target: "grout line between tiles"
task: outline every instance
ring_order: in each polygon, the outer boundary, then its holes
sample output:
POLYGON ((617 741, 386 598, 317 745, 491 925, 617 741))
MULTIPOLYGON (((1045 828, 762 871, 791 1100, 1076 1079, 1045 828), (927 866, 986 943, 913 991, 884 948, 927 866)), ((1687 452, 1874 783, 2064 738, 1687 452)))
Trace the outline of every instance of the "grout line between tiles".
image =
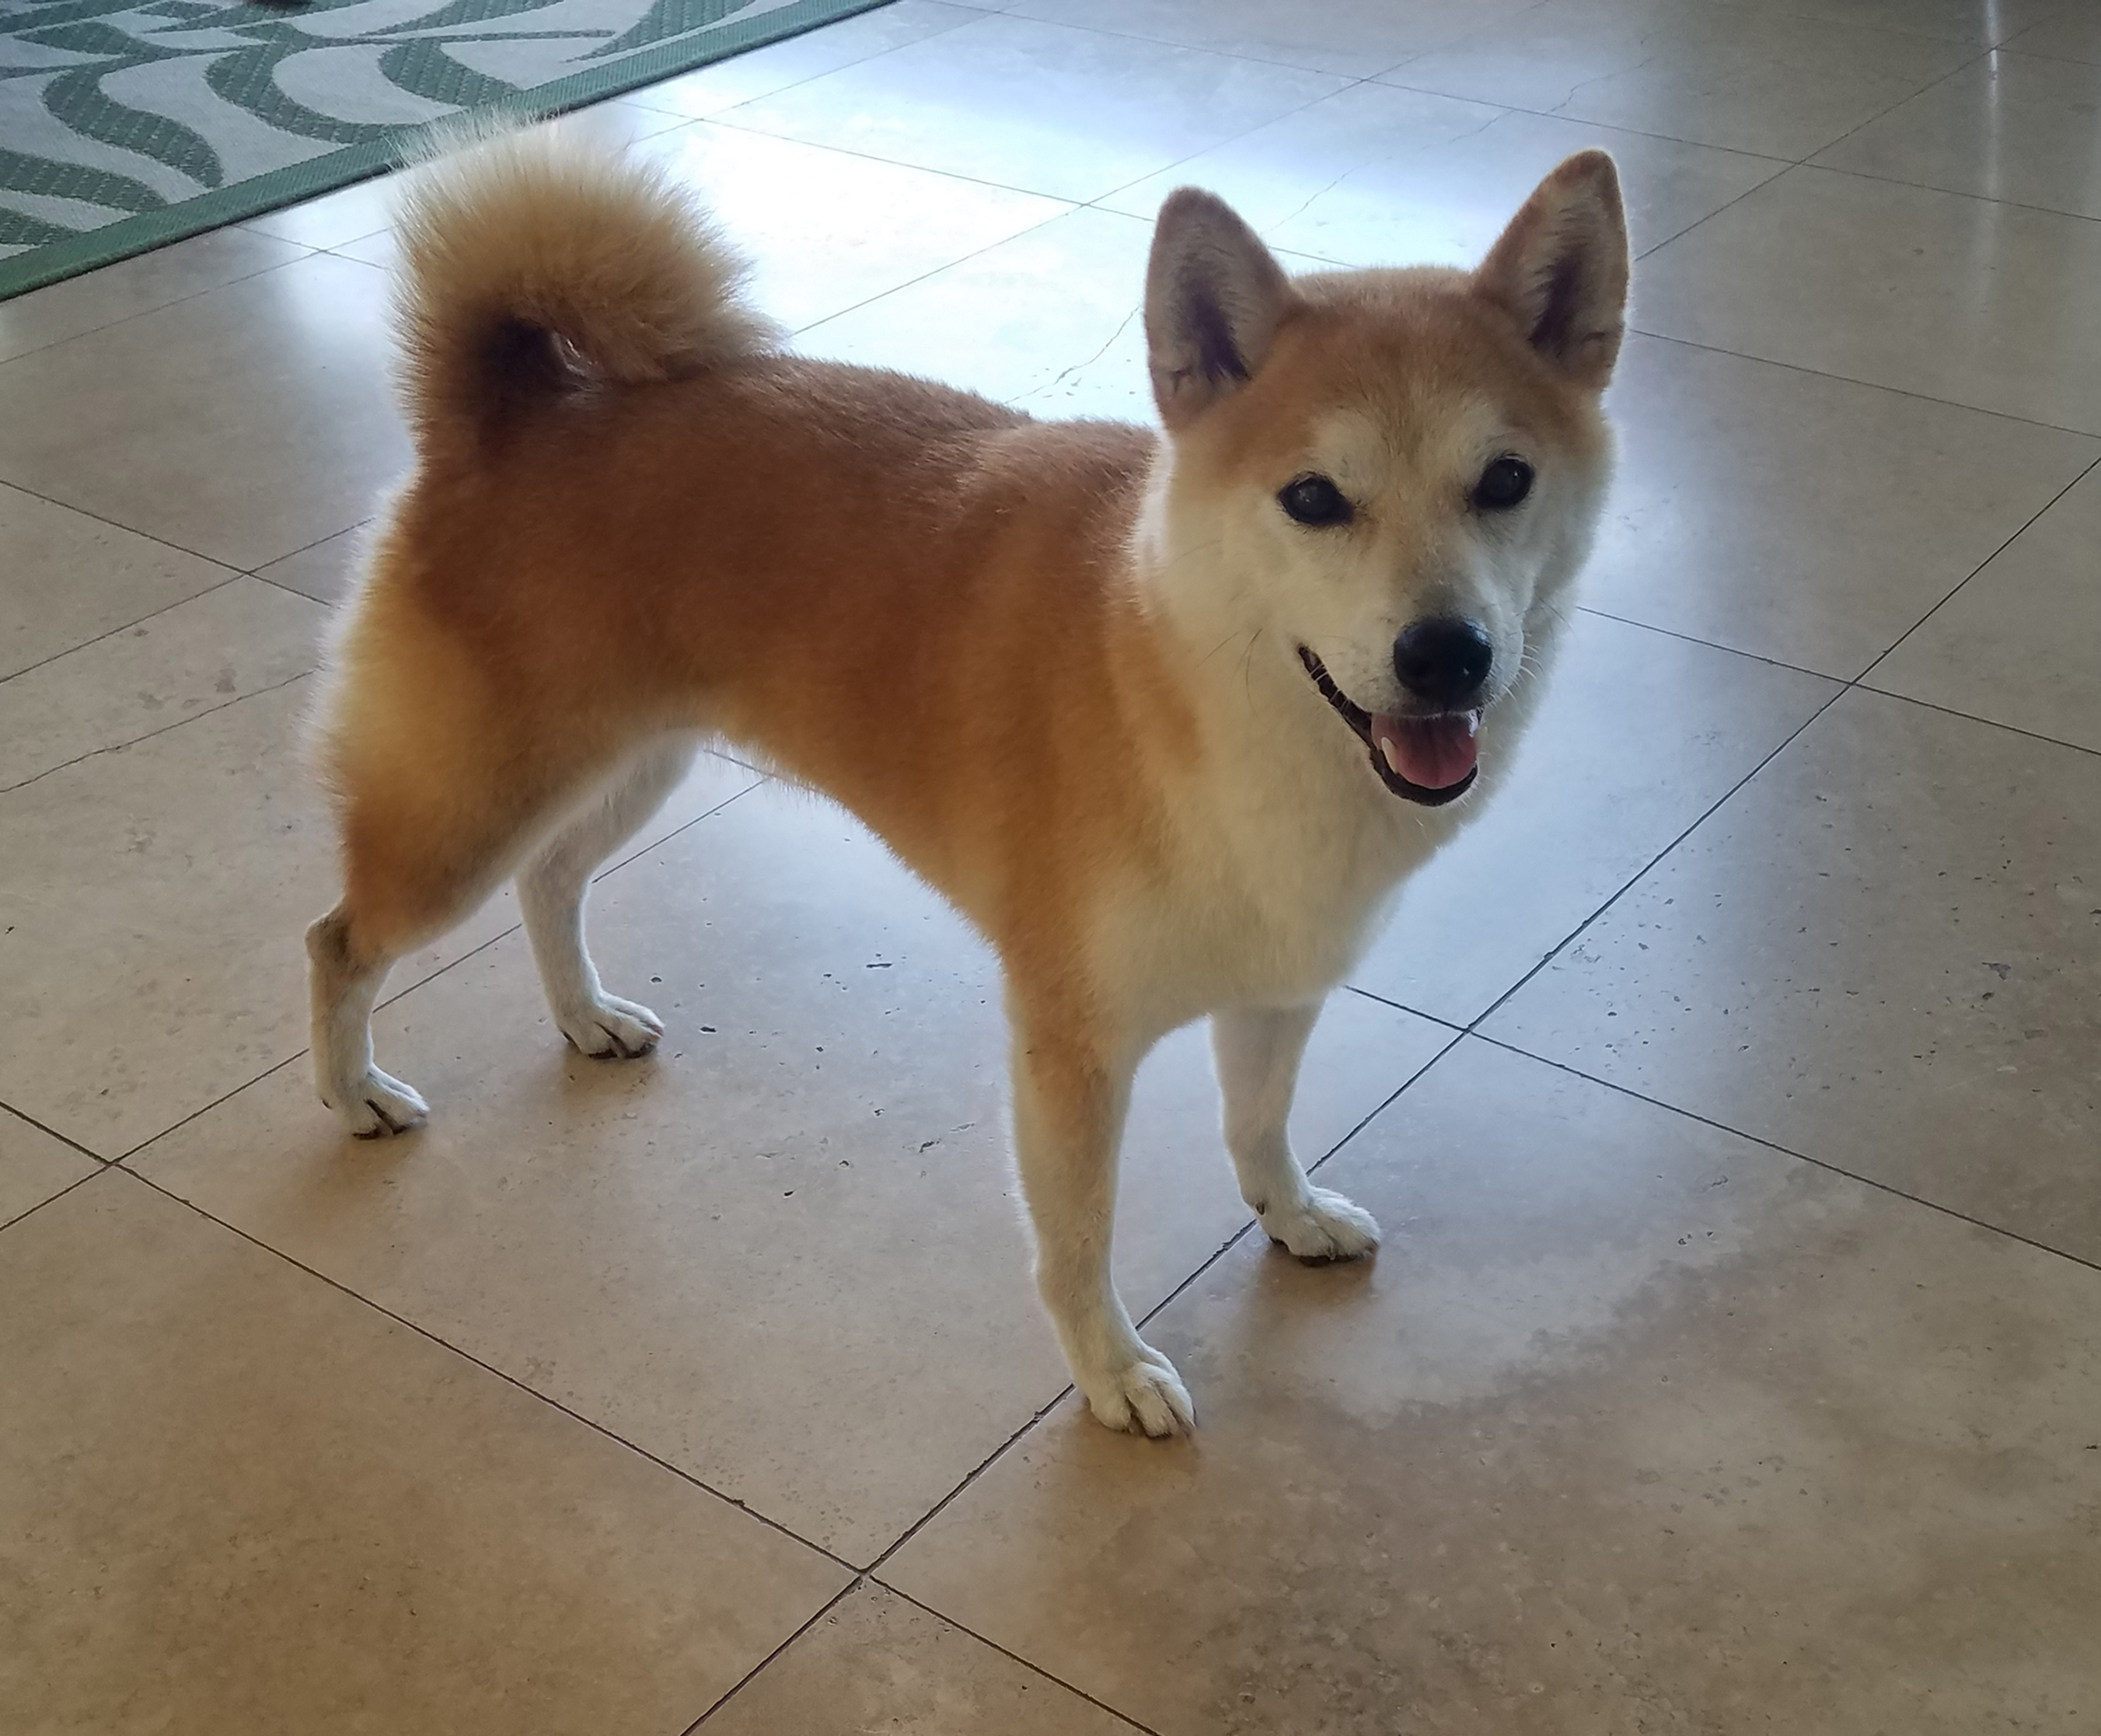
MULTIPOLYGON (((0 678, 0 686, 47 666, 75 653, 126 633, 170 612, 211 595, 243 578, 253 578, 268 584, 288 594, 299 597, 303 601, 325 610, 331 608, 330 605, 277 581, 271 579, 261 570, 232 568, 208 557, 194 554, 192 551, 179 549, 175 545, 162 542, 161 546, 205 562, 225 573, 225 576, 189 595, 168 603, 159 607, 73 644, 48 656, 12 671, 0 678)), ((356 524, 327 536, 275 559, 270 564, 274 564, 276 560, 286 559, 355 528, 371 521, 364 519, 356 524)), ((209 712, 198 712, 149 734, 164 733, 166 728, 175 727, 195 718, 206 715, 209 712)), ((152 537, 125 526, 117 525, 113 527, 152 541, 161 541, 158 538, 152 537)), ((46 503, 60 506, 63 510, 78 511, 62 502, 47 500, 46 503)), ((111 744, 111 747, 96 751, 111 751, 116 747, 130 744, 111 744)), ((243 694, 228 704, 237 702, 237 699, 250 696, 243 694)), ((147 736, 140 736, 132 740, 143 741, 147 736)), ((98 519, 95 522, 111 523, 114 521, 98 519)), ((5 787, 10 788, 22 787, 18 784, 5 787)), ((33 498, 44 499, 47 497, 33 495, 33 498)), ((0 486, 14 487, 18 485, 6 484, 0 486)), ((311 667, 302 674, 312 673, 311 667)), ((215 705, 209 709, 224 709, 215 705)), ((48 769, 53 771, 61 768, 55 766, 48 769)), ((33 491, 20 490, 26 494, 33 491)), ((5 788, 0 788, 0 793, 5 793, 5 788)), ((82 515, 92 519, 93 515, 82 515)), ((69 764, 78 762, 74 761, 64 762, 69 764)), ((271 691, 259 688, 257 691, 271 691)))
POLYGON ((2101 758, 2101 749, 2046 734, 1884 687, 1872 686, 1864 677, 1854 684, 1862 691, 1902 703, 1929 709, 1989 728, 2019 735, 2028 740, 2101 758))
MULTIPOLYGON (((1619 124, 1594 121, 1562 112, 1559 108, 1543 108, 1504 103, 1513 112, 1545 119, 1625 134, 1652 141, 1751 158, 1789 166, 1796 166, 1803 160, 1723 145, 1619 124)), ((1415 95, 1461 102, 1479 102, 1483 99, 1457 96, 1452 92, 1406 83, 1384 73, 1361 81, 1386 88, 1405 91, 1415 95)), ((1402 63, 1399 71, 1432 53, 1444 51, 1433 49, 1402 63)))
POLYGON ((106 1164, 110 1161, 55 1129, 47 1125, 11 1104, 0 1101, 0 1111, 21 1121, 99 1164, 106 1164))
POLYGON ((103 1161, 135 1174, 143 1173, 130 1168, 130 1160, 194 1121, 306 1057, 310 1050, 305 1046, 231 1088, 154 1133, 121 1152, 117 1157, 103 1161))
MULTIPOLYGON (((1847 678, 1765 655, 1588 605, 1577 605, 1575 611, 1635 629, 1657 633, 1701 647, 1754 661, 1827 682, 1834 682, 1923 707, 2049 744, 2068 748, 2077 752, 2101 755, 2101 749, 1984 716, 1871 683, 1868 678, 1873 669, 1975 577, 2015 540, 2034 523, 2063 495, 2061 491, 1999 546, 1939 602, 1856 676, 1847 678)), ((1422 1009, 1360 989, 1361 992, 1404 1010, 1420 1014, 1422 1009)), ((2101 459, 2067 487, 2068 490, 2094 469, 2101 469, 2101 459)))
MULTIPOLYGON (((49 767, 15 784, 0 787, 0 796, 24 789, 44 779, 100 757, 119 753, 187 726, 246 700, 272 693, 305 679, 315 672, 312 665, 290 677, 232 697, 128 740, 100 747, 49 767)), ((253 575, 240 574, 236 578, 250 577, 253 575)))
MULTIPOLYGON (((1825 167, 1813 163, 1812 159, 1926 95, 1982 61, 1988 60, 1996 51, 1996 45, 1976 49, 1948 70, 1857 123, 1843 133, 1798 161, 1800 166, 1825 167)), ((1843 170, 1828 172, 1851 173, 1843 170)))
MULTIPOLYGON (((125 1151, 115 1160, 97 1160, 128 1168, 131 1159, 184 1126, 309 1054, 310 1047, 305 1045, 125 1151)), ((590 883, 594 887, 606 877, 719 813, 770 780, 762 773, 755 780, 701 814, 595 872, 590 883)), ((514 921, 487 939, 374 1003, 375 1014, 520 931, 523 921, 514 921)))
POLYGON ((1815 723, 1817 719, 1853 688, 1854 683, 1846 682, 1821 702, 1807 718, 1651 858, 1547 953, 1465 1027, 1469 1034, 1479 1034, 1480 1027, 1548 967, 1679 846, 1815 723))
MULTIPOLYGON (((1866 117, 1836 138, 1819 144, 1812 150, 1797 157, 1772 157, 1761 152, 1738 152, 1788 166, 1767 176, 1711 212, 1708 212, 1664 240, 1644 249, 1635 258, 1637 262, 1652 257, 1666 245, 1698 228, 1759 190, 1774 184, 1792 170, 1814 166, 1812 159, 1840 144, 1856 133, 1913 100, 1988 55, 1992 51, 1981 51, 1888 106, 1866 117)), ((1572 96, 1554 111, 1528 111, 1550 114, 1552 117, 1567 120, 1575 119, 1559 112, 1572 96)), ((1727 149, 1732 148, 1707 145, 1704 148, 1727 149)), ((1692 144, 1699 141, 1674 140, 1679 144, 1692 144)), ((1852 172, 1838 169, 1829 172, 1845 174, 1852 172)), ((1663 138, 1670 135, 1646 135, 1643 136, 1663 138)), ((1636 329, 1630 324, 1627 329, 1636 329)))
POLYGON ((4 475, 0 475, 0 487, 10 488, 68 511, 201 561, 237 576, 244 576, 247 571, 221 559, 175 542, 156 532, 146 531, 4 475))
MULTIPOLYGON (((374 523, 377 515, 369 515, 352 523, 316 538, 308 543, 272 557, 270 560, 244 571, 247 576, 259 578, 313 602, 321 601, 269 576, 266 569, 306 553, 338 537, 347 536, 374 523)), ((322 607, 332 609, 336 605, 323 603, 322 607)))
MULTIPOLYGON (((142 308, 78 331, 75 331, 13 354, 0 360, 0 369, 15 360, 41 353, 77 339, 104 334, 116 327, 185 303, 215 291, 247 281, 299 262, 299 258, 285 259, 198 288, 148 308, 142 308)), ((300 249, 302 258, 320 250, 307 244, 294 242, 247 228, 244 223, 224 224, 182 239, 191 241, 231 229, 272 242, 300 249)), ((129 259, 144 257, 144 253, 108 262, 104 267, 60 279, 42 288, 55 288, 116 265, 129 263, 129 259)), ((38 292, 29 291, 24 296, 38 292)), ((180 245, 179 241, 169 245, 180 245)))
POLYGON ((1651 631, 1686 643, 1826 682, 1844 682, 1855 678, 1835 674, 1741 647, 1581 603, 1574 606, 1574 612, 1643 630, 1651 631))
MULTIPOLYGON (((1013 233, 931 268, 901 283, 879 291, 791 331, 790 335, 798 340, 829 324, 891 296, 916 286, 945 272, 1001 247, 1037 232, 1046 226, 1086 207, 1061 201, 1068 207, 1013 233)), ((776 135, 753 133, 753 136, 772 138, 776 135)), ((1051 196, 1031 194, 1028 196, 1048 198, 1051 196)), ((869 158, 872 161, 888 162, 887 159, 869 158)), ((924 170, 927 173, 945 174, 939 170, 924 170)), ((1002 188, 1007 191, 1024 192, 1015 188, 1002 188)), ((979 183, 996 186, 999 183, 979 183)))
POLYGON ((2101 1261, 2077 1254, 1869 1176, 1802 1151, 1678 1104, 1599 1076, 1477 1030, 1468 1034, 1477 1040, 1625 1096, 1737 1137, 1779 1155, 1816 1168, 2096 1272, 2101 1272, 2101 1261))
MULTIPOLYGON (((865 65, 922 42, 931 41, 976 20, 964 19, 922 36, 876 50, 869 54, 809 74, 767 91, 742 99, 708 115, 696 115, 683 109, 652 109, 655 113, 679 115, 684 122, 710 121, 732 108, 743 106, 746 104, 768 100, 834 73, 865 65)), ((732 55, 725 60, 709 63, 687 73, 671 75, 652 84, 643 86, 624 94, 621 99, 648 110, 651 106, 643 99, 650 91, 743 57, 740 55, 732 55)), ((996 10, 971 5, 971 0, 942 0, 942 3, 977 12, 983 15, 999 15, 996 10)), ((788 38, 767 46, 776 46, 797 38, 788 38)), ((763 51, 745 51, 746 54, 763 51)), ((342 245, 356 245, 352 242, 342 245)))
POLYGON ((55 1192, 13 1216, 0 1221, 0 1233, 22 1222, 54 1202, 104 1173, 108 1166, 97 1158, 97 1168, 69 1182, 55 1192))
POLYGON ((849 1583, 830 1597, 776 1647, 757 1663, 685 1728, 683 1736, 696 1736, 705 1723, 834 1608, 865 1582, 865 1575, 856 1572, 849 1583))
MULTIPOLYGON (((148 609, 143 616, 136 616, 120 626, 113 626, 104 633, 98 633, 89 639, 83 639, 77 645, 69 645, 61 652, 54 652, 46 658, 40 658, 6 674, 0 674, 0 688, 24 674, 31 674, 42 669, 51 669, 51 665, 73 655, 73 652, 83 652, 91 645, 101 645, 103 639, 115 639, 120 633, 129 633, 136 626, 144 626, 151 620, 158 620, 170 609, 183 607, 183 603, 194 603, 201 597, 209 597, 216 590, 223 590, 241 578, 254 578, 254 575, 226 568, 217 561, 211 563, 226 576, 184 597, 178 597, 170 603, 163 603, 157 609, 148 609)), ((194 554, 190 559, 204 560, 204 554, 194 554)), ((179 549, 178 554, 189 554, 188 549, 179 549)), ((48 505, 56 506, 62 504, 53 499, 48 505)), ((161 545, 171 549, 175 545, 161 545)), ((42 496, 38 496, 38 500, 42 500, 42 496)), ((122 530, 122 525, 117 525, 117 530, 122 530)))
POLYGON ((1630 323, 1626 329, 1628 334, 1708 353, 1725 356, 1814 378, 1830 380, 1982 416, 2067 435, 2094 444, 2101 444, 2101 433, 1922 392, 1848 374, 1832 372, 1751 352, 1704 342, 1630 323))
POLYGON ((1852 166, 1819 162, 1812 159, 1798 166, 1825 173, 1841 174, 1869 181, 2071 219, 2080 223, 2101 223, 2101 216, 2001 197, 1974 192, 1926 182, 1908 180, 1899 175, 1878 173, 1852 166))
POLYGON ((176 1204, 405 1329, 416 1336, 436 1345, 675 1476, 682 1482, 728 1504, 858 1577, 860 1570, 851 1562, 744 1501, 715 1488, 701 1478, 628 1439, 608 1426, 583 1414, 391 1308, 166 1187, 144 1174, 113 1165, 103 1173, 120 1173, 176 1204))
POLYGON ((1462 1024, 1352 983, 1345 983, 1340 986, 1341 991, 1353 994, 1375 1003, 1426 1021, 1459 1035, 1466 1035, 1469 1027, 1462 1024))
MULTIPOLYGON (((870 1562, 865 1571, 871 1575, 878 1572, 900 1550, 973 1485, 985 1473, 1063 1402, 1076 1389, 1069 1382, 1012 1431, 952 1488, 924 1511, 870 1562)), ((1245 1233, 1245 1226, 1225 1245, 1245 1233)), ((1204 1262, 1207 1266, 1215 1253, 1204 1262)))
POLYGON ((872 1570, 865 1577, 868 1582, 963 1633, 1026 1669, 1075 1695, 1147 1736, 1160 1736, 1157 1731, 1106 1702, 982 1633, 976 1629, 876 1576, 872 1570))
MULTIPOLYGON (((694 127, 722 126, 750 136, 765 139, 776 143, 825 152, 1006 192, 1073 205, 1082 202, 1032 188, 911 162, 833 143, 816 141, 787 134, 772 132, 731 119, 738 108, 732 108, 687 123, 694 127)), ((652 137, 661 140, 680 129, 673 129, 652 137)), ((759 96, 736 107, 750 106, 768 99, 759 96)))
MULTIPOLYGON (((1875 659, 1855 680, 1855 684, 1865 683, 1874 671, 1984 571, 2066 495, 2101 467, 2101 458, 2097 458, 2049 498, 2043 505, 1944 595, 1875 659)), ((1936 710, 1950 709, 1935 706, 1936 710)))

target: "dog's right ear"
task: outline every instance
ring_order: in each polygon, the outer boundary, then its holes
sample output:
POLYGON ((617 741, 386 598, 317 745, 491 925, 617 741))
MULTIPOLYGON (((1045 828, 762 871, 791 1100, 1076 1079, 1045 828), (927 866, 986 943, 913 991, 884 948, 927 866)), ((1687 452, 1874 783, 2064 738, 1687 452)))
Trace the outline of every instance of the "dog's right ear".
POLYGON ((1162 421, 1177 430, 1250 378, 1261 365, 1279 322, 1294 298, 1286 275, 1253 230, 1222 199, 1199 189, 1183 188, 1169 196, 1157 218, 1147 279, 1144 316, 1151 378, 1162 421))
POLYGON ((1603 150, 1590 149, 1572 156, 1546 176, 1510 223, 1474 276, 1476 292, 1515 318, 1534 349, 1581 385, 1601 391, 1612 373, 1624 335, 1630 267, 1629 245, 1620 183, 1612 159, 1603 150))

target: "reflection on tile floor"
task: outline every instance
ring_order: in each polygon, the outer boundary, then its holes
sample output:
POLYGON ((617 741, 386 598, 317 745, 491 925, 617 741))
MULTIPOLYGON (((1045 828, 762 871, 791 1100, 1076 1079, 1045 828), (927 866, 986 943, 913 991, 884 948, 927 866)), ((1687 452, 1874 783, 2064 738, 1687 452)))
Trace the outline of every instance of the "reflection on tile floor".
POLYGON ((1294 1137, 1390 1231, 1368 1266, 1307 1270, 1244 1235, 1201 1031, 1166 1043, 1141 1080, 1119 1217, 1119 1278, 1192 1383, 1205 1429, 1192 1442, 1145 1447, 1077 1415, 1031 1292, 1005 1133, 997 976, 980 943, 838 812, 712 757, 597 889, 592 921, 608 981, 667 1015, 663 1052, 633 1068, 582 1062, 553 1036, 506 895, 399 974, 376 1027, 383 1056, 434 1100, 426 1133, 378 1148, 338 1141, 305 1080, 300 926, 330 895, 328 841, 297 746, 320 634, 405 442, 385 386, 388 188, 370 183, 0 305, 0 1705, 24 1731, 1067 1733, 1984 1732, 2089 1730, 2101 1699, 2101 7, 2092 0, 1134 0, 900 1, 564 122, 633 142, 702 189, 758 260, 759 292, 815 352, 931 373, 1051 414, 1148 415, 1137 311, 1150 211, 1188 180, 1234 198, 1294 266, 1467 258, 1552 161, 1601 143, 1622 162, 1641 264, 1621 382, 1621 475, 1542 721, 1499 800, 1419 881, 1315 1036, 1294 1137))

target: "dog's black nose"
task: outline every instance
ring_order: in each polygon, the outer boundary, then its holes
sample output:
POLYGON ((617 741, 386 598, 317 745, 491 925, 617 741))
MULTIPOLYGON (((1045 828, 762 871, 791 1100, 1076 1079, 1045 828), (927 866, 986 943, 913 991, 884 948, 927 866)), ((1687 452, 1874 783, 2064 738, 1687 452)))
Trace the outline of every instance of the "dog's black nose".
POLYGON ((1441 706, 1458 707, 1473 698, 1486 680, 1493 661, 1493 644, 1480 624, 1463 618, 1447 617, 1418 621, 1404 629, 1396 643, 1394 655, 1396 672, 1403 685, 1418 697, 1441 706))

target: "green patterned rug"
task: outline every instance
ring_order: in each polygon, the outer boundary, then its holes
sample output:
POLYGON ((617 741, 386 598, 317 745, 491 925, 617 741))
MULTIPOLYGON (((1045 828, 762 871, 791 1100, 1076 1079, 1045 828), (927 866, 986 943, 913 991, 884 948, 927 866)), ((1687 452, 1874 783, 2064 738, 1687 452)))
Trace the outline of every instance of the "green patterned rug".
POLYGON ((496 108, 536 117, 575 107, 883 3, 883 0, 294 0, 273 5, 213 3, 213 0, 0 0, 0 298, 350 183, 395 165, 405 142, 432 123, 464 110, 496 108))

